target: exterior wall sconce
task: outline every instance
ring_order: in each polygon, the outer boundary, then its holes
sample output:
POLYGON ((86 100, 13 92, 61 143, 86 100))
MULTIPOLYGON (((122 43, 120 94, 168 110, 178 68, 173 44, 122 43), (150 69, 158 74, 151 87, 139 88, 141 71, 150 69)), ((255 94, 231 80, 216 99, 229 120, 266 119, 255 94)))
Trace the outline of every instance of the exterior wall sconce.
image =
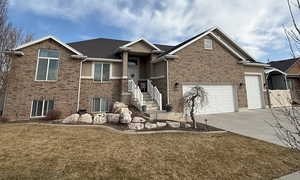
POLYGON ((239 82, 239 87, 241 87, 245 84, 241 82, 240 84, 239 82))
POLYGON ((174 86, 176 89, 179 87, 179 83, 177 81, 174 86))

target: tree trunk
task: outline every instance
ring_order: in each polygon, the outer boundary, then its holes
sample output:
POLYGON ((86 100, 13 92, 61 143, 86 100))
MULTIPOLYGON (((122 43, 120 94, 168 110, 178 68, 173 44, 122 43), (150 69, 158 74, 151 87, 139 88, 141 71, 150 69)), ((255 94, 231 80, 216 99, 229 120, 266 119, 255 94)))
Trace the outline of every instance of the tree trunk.
POLYGON ((193 122, 193 128, 195 128, 196 130, 197 126, 196 121, 194 115, 194 110, 195 102, 195 98, 193 98, 192 100, 192 104, 191 113, 190 111, 191 118, 193 122))

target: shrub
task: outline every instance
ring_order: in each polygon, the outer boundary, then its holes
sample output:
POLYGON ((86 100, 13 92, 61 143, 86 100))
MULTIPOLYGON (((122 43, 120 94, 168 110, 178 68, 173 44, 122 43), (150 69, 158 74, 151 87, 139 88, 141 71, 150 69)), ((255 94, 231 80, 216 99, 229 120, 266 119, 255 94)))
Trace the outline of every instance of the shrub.
POLYGON ((47 117, 43 119, 49 121, 54 120, 58 120, 61 116, 61 111, 57 110, 51 110, 53 111, 49 111, 46 116, 47 117))
POLYGON ((0 117, 0 123, 5 123, 9 121, 8 118, 4 117, 0 117))

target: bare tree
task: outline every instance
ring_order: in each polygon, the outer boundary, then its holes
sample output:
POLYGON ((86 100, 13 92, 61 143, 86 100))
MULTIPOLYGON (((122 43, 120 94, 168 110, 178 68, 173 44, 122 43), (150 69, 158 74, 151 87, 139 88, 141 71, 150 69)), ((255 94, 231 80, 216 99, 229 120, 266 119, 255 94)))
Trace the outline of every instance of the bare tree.
POLYGON ((15 27, 10 23, 8 22, 7 11, 8 4, 8 0, 0 0, 0 53, 0 95, 4 95, 8 82, 8 72, 10 68, 12 56, 5 53, 11 50, 17 46, 24 43, 32 40, 33 36, 32 34, 27 34, 22 31, 24 30, 15 27))
POLYGON ((207 94, 204 89, 200 86, 195 86, 189 91, 185 93, 183 98, 184 102, 184 107, 186 112, 189 113, 190 116, 193 122, 193 127, 197 129, 197 125, 195 117, 195 113, 197 110, 202 108, 208 103, 207 94))

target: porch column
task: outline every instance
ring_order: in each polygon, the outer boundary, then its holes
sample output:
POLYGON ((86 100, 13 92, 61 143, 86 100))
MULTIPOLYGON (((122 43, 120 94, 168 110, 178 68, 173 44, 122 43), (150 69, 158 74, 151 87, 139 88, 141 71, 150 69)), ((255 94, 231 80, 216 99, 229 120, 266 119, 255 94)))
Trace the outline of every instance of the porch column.
POLYGON ((126 103, 124 104, 128 104, 130 103, 130 99, 131 95, 128 91, 128 52, 127 50, 123 50, 122 55, 122 60, 123 60, 122 64, 123 68, 122 66, 122 71, 121 88, 121 102, 126 103))

